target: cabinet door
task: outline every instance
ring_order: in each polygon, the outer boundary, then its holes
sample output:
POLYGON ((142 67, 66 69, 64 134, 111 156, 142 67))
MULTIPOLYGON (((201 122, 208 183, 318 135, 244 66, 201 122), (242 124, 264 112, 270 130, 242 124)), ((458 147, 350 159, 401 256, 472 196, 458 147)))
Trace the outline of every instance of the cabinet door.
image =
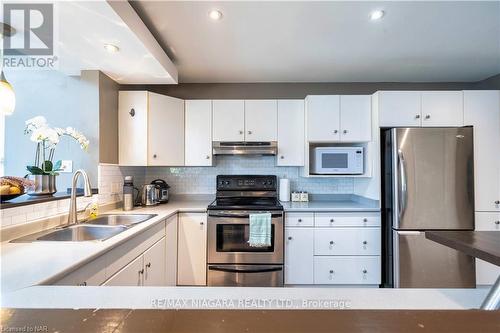
POLYGON ((377 93, 378 95, 379 121, 379 127, 416 127, 421 126, 421 93, 416 91, 382 91, 377 93))
MULTIPOLYGON (((479 259, 476 259, 476 285, 490 285, 494 284, 497 278, 500 274, 500 267, 497 266, 479 259)), ((495 231, 500 232, 500 213, 494 212, 476 212, 475 217, 475 223, 476 227, 475 230, 480 231, 495 231)))
POLYGON ((178 244, 177 240, 178 234, 178 214, 172 216, 166 220, 165 236, 166 244, 166 283, 167 286, 177 286, 177 258, 178 244))
POLYGON ((304 148, 305 144, 304 129, 304 100, 278 100, 278 134, 277 139, 278 149, 277 166, 304 166, 304 148))
POLYGON ((165 237, 164 237, 145 252, 143 256, 144 258, 144 279, 143 286, 166 286, 166 246, 165 237))
POLYGON ((148 92, 144 91, 119 91, 119 110, 118 114, 119 132, 119 165, 132 165, 143 166, 147 165, 147 149, 148 127, 148 92))
POLYGON ((245 100, 245 141, 261 142, 264 141, 277 141, 277 100, 245 100))
POLYGON ((178 257, 178 285, 206 285, 206 252, 207 232, 206 225, 207 219, 206 214, 194 213, 179 214, 178 257))
POLYGON ((143 256, 141 255, 135 259, 115 274, 105 282, 104 281, 103 286, 143 286, 143 277, 144 273, 143 264, 143 256))
POLYGON ((65 276, 61 279, 52 283, 46 283, 49 285, 55 285, 78 286, 98 286, 102 284, 106 279, 106 262, 104 256, 102 256, 74 271, 65 276))
POLYGON ((463 111, 463 93, 460 91, 426 91, 422 93, 422 126, 425 127, 463 126, 464 122, 463 111))
POLYGON ((285 228, 285 284, 313 284, 313 229, 305 228, 285 228))
POLYGON ((340 141, 340 100, 339 96, 329 95, 324 96, 307 96, 306 101, 306 111, 307 133, 307 141, 340 141))
POLYGON ((244 141, 245 137, 244 133, 245 127, 244 120, 245 122, 245 115, 244 100, 213 100, 213 141, 244 141))
POLYGON ((500 91, 464 91, 464 113, 465 125, 472 125, 474 129, 474 151, 475 193, 475 211, 500 211, 500 191, 500 155, 499 151, 500 143, 500 91))
POLYGON ((367 95, 346 95, 340 97, 340 107, 341 141, 348 142, 367 142, 371 141, 371 130, 372 126, 371 109, 371 96, 367 95))
POLYGON ((212 166, 212 100, 185 100, 185 166, 212 166))
POLYGON ((149 118, 148 122, 149 126, 148 133, 148 165, 157 166, 180 166, 184 165, 184 101, 180 99, 153 93, 149 93, 149 118))

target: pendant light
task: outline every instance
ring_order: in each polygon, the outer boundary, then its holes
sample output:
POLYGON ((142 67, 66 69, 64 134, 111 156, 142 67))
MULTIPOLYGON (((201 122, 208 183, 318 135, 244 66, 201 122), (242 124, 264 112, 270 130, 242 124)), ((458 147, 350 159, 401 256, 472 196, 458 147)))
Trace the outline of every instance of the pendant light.
MULTIPOLYGON (((10 115, 14 112, 15 106, 15 93, 11 85, 7 80, 2 69, 0 72, 0 115, 10 115)), ((15 29, 5 23, 1 23, 0 40, 3 44, 3 38, 12 36, 15 32, 15 29)), ((3 51, 1 55, 2 67, 3 65, 3 51)), ((3 45, 2 46, 2 52, 3 50, 3 45)))

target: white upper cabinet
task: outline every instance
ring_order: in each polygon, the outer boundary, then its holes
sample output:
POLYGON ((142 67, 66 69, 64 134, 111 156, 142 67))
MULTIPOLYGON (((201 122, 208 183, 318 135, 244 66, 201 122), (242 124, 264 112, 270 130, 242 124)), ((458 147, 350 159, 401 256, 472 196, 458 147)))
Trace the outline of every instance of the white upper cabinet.
POLYGON ((463 126, 463 95, 461 91, 381 91, 376 93, 378 99, 379 127, 454 127, 463 126))
POLYGON ((185 100, 185 166, 212 166, 212 100, 185 100))
POLYGON ((178 166, 184 165, 184 100, 145 91, 119 91, 119 164, 140 166, 153 165, 178 166))
POLYGON ((464 119, 465 125, 472 125, 474 130, 474 151, 475 195, 475 211, 489 211, 496 212, 500 211, 500 91, 464 91, 464 119))
POLYGON ((340 97, 335 95, 319 95, 315 96, 306 96, 306 111, 307 133, 307 141, 340 141, 340 97))
POLYGON ((342 95, 340 98, 340 109, 341 141, 348 142, 366 142, 371 141, 371 129, 372 125, 371 118, 371 95, 342 95))
MULTIPOLYGON (((148 165, 155 166, 184 166, 184 101, 180 99, 154 93, 149 93, 148 148, 148 165)), ((137 138, 130 138, 133 140, 137 138)))
POLYGON ((416 91, 381 91, 377 93, 378 97, 379 119, 379 123, 380 127, 417 127, 421 126, 421 93, 416 91))
POLYGON ((277 139, 278 143, 277 166, 304 166, 304 122, 305 118, 304 109, 304 100, 278 100, 278 132, 277 139))
POLYGON ((245 100, 245 140, 257 142, 262 141, 277 141, 277 100, 245 100))
POLYGON ((455 127, 463 126, 464 122, 463 113, 463 93, 460 91, 424 91, 422 94, 422 111, 421 118, 423 127, 457 126, 455 127))
POLYGON ((245 141, 245 104, 244 100, 213 100, 213 141, 245 141))
POLYGON ((119 110, 118 114, 119 132, 119 165, 135 165, 142 166, 147 165, 147 155, 148 125, 147 121, 148 117, 148 93, 145 91, 119 91, 119 110))

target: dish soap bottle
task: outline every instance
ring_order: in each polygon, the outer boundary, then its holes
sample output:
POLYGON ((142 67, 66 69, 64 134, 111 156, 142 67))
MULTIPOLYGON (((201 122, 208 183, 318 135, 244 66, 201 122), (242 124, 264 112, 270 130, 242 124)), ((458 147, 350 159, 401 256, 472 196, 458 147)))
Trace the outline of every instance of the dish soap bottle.
POLYGON ((92 201, 90 207, 90 218, 93 219, 97 217, 98 215, 98 198, 95 194, 92 198, 92 201))

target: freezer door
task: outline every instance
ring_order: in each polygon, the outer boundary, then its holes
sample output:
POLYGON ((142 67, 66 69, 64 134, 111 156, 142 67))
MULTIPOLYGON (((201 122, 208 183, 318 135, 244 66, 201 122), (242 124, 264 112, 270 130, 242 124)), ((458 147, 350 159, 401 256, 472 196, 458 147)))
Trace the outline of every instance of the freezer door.
POLYGON ((393 256, 394 288, 475 288, 475 271, 474 258, 425 238, 424 232, 416 231, 393 231, 393 256))
POLYGON ((474 230, 473 134, 471 126, 462 128, 404 128, 391 130, 392 141, 393 199, 393 228, 403 230, 430 230, 435 229, 474 230))

